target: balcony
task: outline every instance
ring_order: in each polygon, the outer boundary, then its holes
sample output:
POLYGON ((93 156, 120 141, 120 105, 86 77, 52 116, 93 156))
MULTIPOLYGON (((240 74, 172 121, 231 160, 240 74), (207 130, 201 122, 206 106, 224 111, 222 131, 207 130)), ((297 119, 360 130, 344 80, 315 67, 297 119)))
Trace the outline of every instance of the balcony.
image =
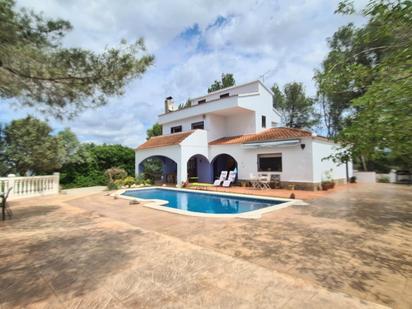
POLYGON ((235 95, 208 101, 204 103, 191 106, 186 108, 171 112, 166 113, 159 115, 159 124, 163 124, 176 121, 187 118, 209 113, 222 114, 222 115, 241 110, 254 110, 253 105, 257 102, 253 102, 260 96, 258 92, 252 93, 235 95))

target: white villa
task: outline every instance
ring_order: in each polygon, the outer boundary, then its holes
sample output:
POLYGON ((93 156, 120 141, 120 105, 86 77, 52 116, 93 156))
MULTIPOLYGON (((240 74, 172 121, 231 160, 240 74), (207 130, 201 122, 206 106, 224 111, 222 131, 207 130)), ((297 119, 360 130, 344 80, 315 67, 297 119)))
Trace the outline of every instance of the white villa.
POLYGON ((158 158, 163 162, 162 182, 181 184, 187 180, 212 183, 220 175, 221 171, 237 171, 237 181, 247 181, 259 173, 265 173, 280 182, 283 188, 293 183, 297 188, 317 190, 326 173, 330 174, 335 181, 343 182, 352 175, 352 163, 338 165, 330 160, 323 160, 335 151, 337 145, 325 138, 304 130, 279 127, 280 121, 279 113, 273 108, 273 93, 260 80, 227 88, 190 100, 190 106, 177 110, 173 105, 173 99, 169 96, 165 102, 165 112, 160 115, 158 121, 162 126, 162 135, 150 139, 138 147, 135 152, 136 168, 136 175, 143 172, 143 160, 150 158, 158 158))

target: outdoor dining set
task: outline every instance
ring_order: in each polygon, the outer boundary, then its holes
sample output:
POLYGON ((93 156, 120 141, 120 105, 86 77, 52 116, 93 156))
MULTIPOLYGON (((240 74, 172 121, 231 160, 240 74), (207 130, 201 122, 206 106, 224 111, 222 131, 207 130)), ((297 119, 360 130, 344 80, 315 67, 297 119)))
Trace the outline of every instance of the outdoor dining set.
MULTIPOLYGON (((272 189, 272 185, 275 189, 280 187, 280 175, 277 175, 265 173, 258 173, 257 176, 250 175, 249 179, 250 185, 251 183, 252 188, 261 190, 268 189, 272 189)), ((229 171, 229 175, 227 171, 222 171, 219 178, 214 181, 213 185, 217 187, 218 186, 229 187, 235 182, 237 175, 235 171, 229 171)))

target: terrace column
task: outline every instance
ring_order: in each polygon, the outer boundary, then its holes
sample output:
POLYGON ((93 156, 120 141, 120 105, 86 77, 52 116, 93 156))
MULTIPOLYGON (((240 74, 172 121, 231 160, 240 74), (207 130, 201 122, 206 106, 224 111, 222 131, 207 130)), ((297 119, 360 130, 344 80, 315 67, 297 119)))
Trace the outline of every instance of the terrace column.
POLYGON ((53 189, 53 193, 58 194, 59 192, 60 187, 59 186, 60 182, 59 184, 60 178, 60 174, 59 172, 55 172, 54 174, 53 172, 53 186, 52 184, 53 189))
POLYGON ((181 162, 177 164, 177 186, 183 185, 182 184, 182 182, 186 182, 187 180, 187 163, 185 162, 183 163, 181 162))

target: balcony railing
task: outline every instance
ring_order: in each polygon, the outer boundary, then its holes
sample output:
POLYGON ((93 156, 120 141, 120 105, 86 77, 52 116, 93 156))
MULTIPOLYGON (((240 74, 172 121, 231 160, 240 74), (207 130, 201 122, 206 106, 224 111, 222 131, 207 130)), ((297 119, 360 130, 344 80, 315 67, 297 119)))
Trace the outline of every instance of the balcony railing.
POLYGON ((58 194, 59 190, 59 173, 54 173, 53 175, 39 176, 17 177, 14 175, 8 175, 8 177, 4 177, 0 178, 0 192, 7 192, 11 188, 12 188, 9 194, 9 200, 22 198, 29 197, 40 196, 45 195, 58 194))

